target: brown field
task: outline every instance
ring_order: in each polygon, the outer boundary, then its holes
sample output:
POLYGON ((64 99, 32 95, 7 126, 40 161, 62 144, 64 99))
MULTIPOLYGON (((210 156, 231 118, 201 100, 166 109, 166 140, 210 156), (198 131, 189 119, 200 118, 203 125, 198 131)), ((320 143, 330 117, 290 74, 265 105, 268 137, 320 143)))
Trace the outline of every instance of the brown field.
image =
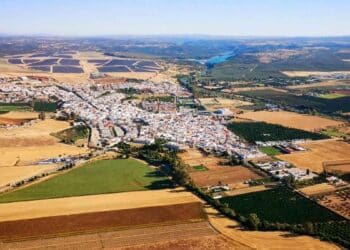
POLYGON ((214 170, 223 168, 221 167, 219 163, 225 159, 213 156, 207 156, 203 154, 197 149, 189 149, 184 152, 180 153, 179 154, 180 158, 187 164, 191 166, 194 166, 203 165, 210 170, 214 170))
POLYGON ((58 166, 54 164, 50 165, 44 165, 24 166, 4 167, 0 167, 0 187, 6 185, 10 183, 12 183, 31 177, 31 176, 38 175, 49 170, 51 170, 58 166))
POLYGON ((199 200, 197 197, 181 188, 176 189, 171 189, 144 191, 140 191, 98 195, 93 195, 42 200, 7 203, 0 204, 0 221, 6 221, 21 220, 45 217, 56 216, 69 215, 107 211, 111 211, 120 209, 141 208, 155 206, 161 206, 179 204, 198 202, 199 200))
POLYGON ((326 183, 320 183, 322 184, 317 184, 310 186, 309 186, 299 189, 299 191, 308 196, 320 195, 321 194, 332 192, 336 190, 336 187, 330 184, 326 183))
POLYGON ((322 205, 339 214, 348 219, 350 219, 350 188, 344 188, 346 189, 338 190, 330 194, 325 195, 321 195, 317 197, 317 201, 322 205))
POLYGON ((327 127, 342 126, 343 122, 333 120, 317 116, 305 115, 292 112, 282 111, 271 112, 267 111, 259 111, 255 112, 245 112, 237 117, 245 119, 250 119, 256 121, 261 121, 274 124, 278 124, 283 126, 305 130, 310 131, 315 131, 327 128, 327 127))
POLYGON ((219 182, 221 182, 228 185, 242 182, 246 180, 262 178, 259 175, 253 172, 249 169, 245 167, 241 166, 235 166, 233 167, 221 167, 220 169, 204 171, 191 172, 190 175, 195 184, 201 187, 218 185, 219 182))
POLYGON ((5 114, 1 114, 0 117, 0 125, 20 125, 31 120, 39 118, 38 117, 38 113, 34 112, 22 112, 12 111, 10 112, 5 114))
POLYGON ((326 168, 326 171, 332 173, 342 174, 346 174, 350 173, 350 158, 346 160, 327 161, 324 164, 326 168))
MULTIPOLYGON (((33 164, 33 162, 47 158, 54 157, 61 155, 73 155, 85 153, 88 149, 64 144, 58 142, 58 139, 50 135, 51 134, 65 129, 70 127, 68 122, 52 120, 53 119, 47 119, 43 121, 40 121, 32 125, 26 125, 21 127, 10 129, 6 129, 4 128, 0 129, 0 153, 2 156, 0 159, 0 166, 29 165, 33 164)), ((14 116, 18 116, 18 114, 11 114, 14 116)))
POLYGON ((236 112, 240 111, 239 106, 252 105, 252 103, 250 102, 232 99, 220 98, 200 98, 199 100, 201 104, 205 106, 208 110, 213 111, 220 108, 226 108, 232 111, 232 112, 236 112))
POLYGON ((12 240, 36 237, 47 237, 61 235, 69 235, 84 232, 94 232, 102 230, 107 230, 126 229, 131 227, 152 224, 174 224, 186 222, 196 222, 205 220, 205 214, 202 208, 202 202, 188 203, 160 206, 126 209, 121 209, 110 211, 97 212, 69 215, 65 215, 12 221, 5 221, 0 223, 0 240, 12 240))
POLYGON ((219 214, 215 209, 208 207, 206 210, 208 214, 210 224, 217 230, 224 235, 228 237, 237 243, 239 243, 245 247, 244 249, 275 250, 292 250, 296 249, 311 250, 340 250, 341 248, 334 244, 318 240, 309 236, 299 236, 286 232, 268 232, 250 231, 242 230, 237 222, 229 219, 219 214))
MULTIPOLYGON (((44 239, 3 243, 4 249, 45 249, 49 248, 62 249, 124 249, 168 249, 201 249, 205 250, 214 249, 233 249, 234 243, 223 236, 217 234, 207 222, 198 222, 196 223, 185 223, 173 225, 164 225, 152 226, 123 230, 76 235, 44 239)), ((245 248, 236 248, 240 250, 245 248)))
POLYGON ((350 144, 345 142, 329 139, 331 140, 322 140, 309 142, 300 144, 303 147, 307 148, 309 150, 305 152, 299 152, 291 154, 279 155, 275 157, 280 159, 291 163, 298 167, 305 169, 309 169, 312 171, 319 173, 323 172, 323 163, 329 161, 350 160, 350 144))
POLYGON ((270 189, 271 188, 264 185, 253 186, 249 186, 249 184, 248 183, 246 187, 239 188, 234 190, 226 191, 225 194, 229 196, 234 196, 244 194, 256 192, 262 191, 270 189))

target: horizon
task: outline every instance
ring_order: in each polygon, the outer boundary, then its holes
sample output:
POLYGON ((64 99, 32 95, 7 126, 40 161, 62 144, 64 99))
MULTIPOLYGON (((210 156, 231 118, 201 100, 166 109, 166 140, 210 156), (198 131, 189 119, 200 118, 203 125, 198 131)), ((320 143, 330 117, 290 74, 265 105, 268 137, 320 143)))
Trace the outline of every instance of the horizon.
POLYGON ((344 34, 350 24, 347 11, 350 7, 350 2, 343 0, 338 0, 330 2, 322 0, 310 1, 294 1, 264 0, 234 1, 222 0, 214 2, 207 0, 202 1, 194 0, 182 0, 174 2, 167 0, 160 1, 152 0, 122 0, 117 2, 107 1, 78 0, 73 2, 66 0, 54 0, 49 2, 37 0, 28 1, 20 0, 2 0, 0 4, 0 34, 5 34, 9 36, 48 36, 71 37, 94 37, 127 36, 206 36, 233 37, 337 37, 350 36, 349 32, 344 34))

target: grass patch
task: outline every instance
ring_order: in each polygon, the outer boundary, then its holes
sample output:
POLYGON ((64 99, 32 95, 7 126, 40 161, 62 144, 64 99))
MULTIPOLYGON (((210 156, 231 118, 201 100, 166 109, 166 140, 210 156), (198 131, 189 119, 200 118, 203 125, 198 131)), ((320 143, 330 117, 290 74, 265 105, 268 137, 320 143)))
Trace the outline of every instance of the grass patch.
POLYGON ((274 156, 282 153, 277 149, 271 146, 267 146, 265 147, 259 147, 259 150, 264 153, 270 156, 274 156))
POLYGON ((281 140, 304 139, 310 139, 314 140, 330 138, 327 135, 319 134, 293 128, 289 128, 279 125, 275 124, 271 124, 263 122, 233 122, 228 125, 228 127, 230 130, 239 136, 242 137, 249 142, 253 143, 257 141, 277 141, 281 140))
POLYGON ((347 136, 347 134, 342 132, 337 129, 338 128, 332 127, 334 128, 328 128, 326 129, 321 131, 322 134, 332 137, 343 137, 347 136))
POLYGON ((340 216, 323 207, 316 204, 310 200, 284 187, 274 189, 230 197, 227 197, 220 199, 221 202, 227 204, 238 213, 244 216, 247 216, 252 213, 257 214, 261 221, 265 220, 273 222, 296 224, 308 222, 314 222, 340 221, 344 219, 340 216))
POLYGON ((336 93, 330 93, 328 94, 323 94, 318 96, 318 97, 326 99, 335 99, 338 98, 347 96, 342 94, 336 93))
POLYGON ((89 163, 84 166, 74 169, 64 174, 52 178, 43 182, 0 196, 0 203, 9 202, 44 199, 65 197, 111 193, 165 188, 171 186, 167 177, 143 163, 133 159, 119 159, 117 160, 103 160, 89 163))
POLYGON ((79 140, 88 138, 89 134, 89 130, 88 127, 84 126, 77 126, 70 128, 51 134, 61 140, 61 142, 69 144, 74 143, 79 140))
POLYGON ((207 171, 208 169, 203 165, 195 165, 197 166, 192 166, 192 168, 196 171, 207 171))
POLYGON ((0 114, 3 114, 7 113, 11 111, 27 111, 31 110, 31 107, 26 103, 0 103, 0 114))

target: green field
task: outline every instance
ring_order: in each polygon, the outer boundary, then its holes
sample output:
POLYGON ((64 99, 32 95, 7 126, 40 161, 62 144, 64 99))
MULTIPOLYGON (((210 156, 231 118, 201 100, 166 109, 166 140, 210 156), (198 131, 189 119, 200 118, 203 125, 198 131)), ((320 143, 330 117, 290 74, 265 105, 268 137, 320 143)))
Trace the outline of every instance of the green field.
POLYGON ((88 138, 89 134, 89 130, 88 127, 84 126, 77 126, 70 128, 51 134, 54 136, 58 138, 61 142, 69 144, 72 143, 74 143, 81 139, 85 139, 88 138))
POLYGON ((192 166, 192 168, 196 171, 207 171, 208 169, 203 165, 195 165, 197 166, 192 166))
POLYGON ((266 123, 264 122, 233 122, 228 124, 228 128, 233 132, 239 136, 244 138, 247 142, 253 143, 257 141, 277 141, 281 140, 304 139, 310 139, 314 140, 330 138, 327 135, 319 134, 297 129, 284 127, 280 125, 266 123))
POLYGON ((327 113, 325 114, 333 113, 339 111, 346 112, 350 112, 350 96, 347 96, 330 99, 311 96, 304 95, 302 96, 289 93, 272 90, 256 90, 252 91, 246 91, 238 92, 238 94, 249 97, 257 99, 261 102, 266 102, 276 104, 276 105, 287 106, 302 110, 315 110, 321 113, 327 113))
POLYGON ((31 108, 28 104, 24 103, 0 103, 0 113, 3 114, 12 111, 26 111, 31 110, 31 108))
POLYGON ((331 93, 327 94, 323 94, 318 96, 318 97, 328 99, 334 99, 342 97, 345 97, 346 95, 335 93, 331 93))
POLYGON ((259 150, 264 153, 270 156, 274 156, 282 153, 277 149, 273 147, 269 146, 265 147, 259 147, 259 150))
POLYGON ((252 213, 257 214, 261 221, 266 220, 270 222, 288 223, 291 224, 305 223, 306 221, 313 222, 340 221, 344 219, 327 209, 320 206, 296 193, 286 188, 279 188, 258 192, 240 195, 231 197, 227 197, 220 199, 220 202, 228 204, 230 208, 232 208, 238 213, 244 216, 247 216, 252 213))
POLYGON ((43 199, 64 197, 110 193, 142 190, 166 188, 170 186, 170 182, 167 178, 145 164, 133 159, 119 159, 117 160, 103 160, 89 163, 84 166, 74 169, 66 173, 62 174, 40 183, 0 196, 0 203, 8 202, 43 199))

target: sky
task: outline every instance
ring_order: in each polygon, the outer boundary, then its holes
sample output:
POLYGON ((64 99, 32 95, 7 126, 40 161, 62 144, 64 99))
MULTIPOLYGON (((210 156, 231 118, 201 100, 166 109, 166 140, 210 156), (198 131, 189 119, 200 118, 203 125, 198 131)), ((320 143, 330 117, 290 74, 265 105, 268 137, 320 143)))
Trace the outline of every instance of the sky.
POLYGON ((0 0, 0 34, 31 35, 93 36, 128 35, 163 35, 167 34, 188 35, 245 36, 331 36, 350 35, 350 0, 0 0))

